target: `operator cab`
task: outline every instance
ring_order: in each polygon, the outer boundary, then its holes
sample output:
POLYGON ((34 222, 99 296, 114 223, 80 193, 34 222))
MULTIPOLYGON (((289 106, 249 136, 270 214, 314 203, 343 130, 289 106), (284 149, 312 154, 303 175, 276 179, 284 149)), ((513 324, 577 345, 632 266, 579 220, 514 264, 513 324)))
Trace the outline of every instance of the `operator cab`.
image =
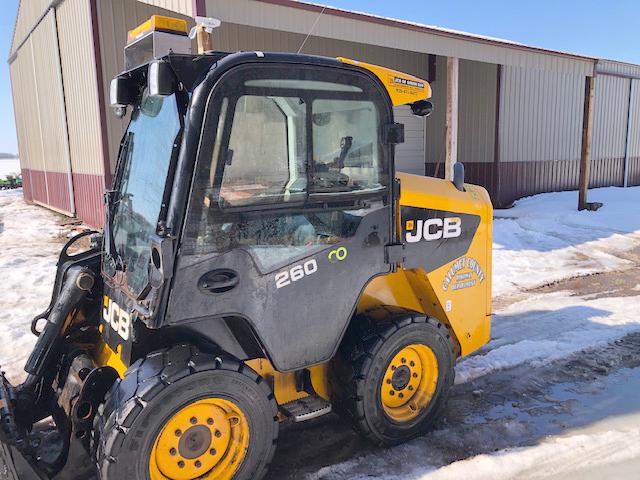
POLYGON ((134 318, 105 323, 103 335, 113 351, 120 351, 125 364, 135 358, 135 343, 159 328, 175 326, 206 337, 240 359, 266 354, 280 372, 331 359, 364 288, 372 278, 395 270, 388 251, 397 242, 396 221, 398 193, 393 164, 394 145, 404 140, 402 126, 393 122, 393 105, 412 103, 423 110, 431 89, 425 81, 387 69, 344 59, 277 53, 246 52, 233 54, 184 55, 171 53, 122 74, 112 82, 112 105, 122 114, 131 106, 131 121, 122 141, 113 189, 110 193, 105 230, 105 319, 131 312, 134 318), (237 331, 261 331, 254 343, 235 339, 254 337, 237 331), (283 323, 291 323, 288 336, 282 336, 283 323))

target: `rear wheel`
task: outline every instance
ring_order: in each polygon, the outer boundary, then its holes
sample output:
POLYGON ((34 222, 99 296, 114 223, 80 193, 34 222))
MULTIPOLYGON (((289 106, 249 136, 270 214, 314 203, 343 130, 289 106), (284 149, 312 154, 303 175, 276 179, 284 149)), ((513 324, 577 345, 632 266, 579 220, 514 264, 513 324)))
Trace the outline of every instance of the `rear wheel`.
POLYGON ((454 380, 455 357, 448 331, 443 325, 433 319, 416 314, 406 313, 384 324, 375 323, 365 316, 354 319, 355 327, 351 329, 340 350, 335 366, 337 399, 337 410, 351 420, 356 430, 377 444, 390 445, 401 443, 426 432, 441 413, 454 380))
POLYGON ((122 381, 115 385, 96 417, 95 429, 95 446, 98 469, 102 480, 130 479, 141 480, 190 480, 204 477, 213 480, 258 479, 264 476, 275 450, 278 432, 277 411, 273 394, 263 379, 247 366, 229 357, 218 357, 200 352, 193 347, 182 345, 165 351, 152 354, 132 366, 122 381))

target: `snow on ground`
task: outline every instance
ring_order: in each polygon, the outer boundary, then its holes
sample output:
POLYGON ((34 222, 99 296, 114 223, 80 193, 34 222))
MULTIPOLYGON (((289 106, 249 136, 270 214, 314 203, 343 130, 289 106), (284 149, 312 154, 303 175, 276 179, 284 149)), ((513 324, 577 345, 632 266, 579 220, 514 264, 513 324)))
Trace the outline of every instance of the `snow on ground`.
MULTIPOLYGON (((442 425, 429 435, 393 449, 375 449, 347 436, 344 423, 328 419, 313 438, 283 432, 280 450, 286 459, 283 466, 274 461, 275 478, 304 478, 322 480, 346 478, 470 479, 533 478, 584 478, 585 470, 608 472, 638 471, 640 463, 640 360, 640 273, 620 296, 577 295, 575 291, 542 292, 531 288, 599 272, 633 271, 639 267, 630 251, 640 249, 640 188, 591 190, 589 199, 606 204, 599 212, 576 212, 576 192, 544 194, 519 201, 513 209, 494 212, 494 296, 502 298, 494 316, 492 341, 474 355, 458 362, 456 384, 442 425), (303 450, 317 453, 296 472, 290 465, 293 453, 305 461, 303 450), (627 346, 625 339, 635 336, 636 340, 627 346), (353 451, 353 455, 340 456, 344 450, 353 451), (303 449, 304 442, 319 443, 303 449)), ((55 272, 55 263, 62 244, 58 216, 46 210, 23 203, 20 191, 4 191, 0 193, 0 323, 0 365, 16 380, 35 339, 28 331, 29 320, 48 305, 55 272)))
POLYGON ((27 205, 22 199, 22 189, 16 190, 0 191, 0 303, 0 337, 2 341, 0 348, 0 366, 7 371, 8 378, 15 379, 22 376, 22 367, 37 338, 31 334, 29 328, 31 318, 45 309, 49 302, 54 279, 57 256, 62 246, 59 237, 58 216, 46 209, 27 205))
POLYGON ((577 192, 562 192, 538 195, 518 201, 512 209, 495 211, 494 232, 494 296, 504 295, 568 278, 600 272, 617 270, 629 267, 632 263, 618 255, 640 244, 640 187, 628 188, 604 188, 590 191, 589 200, 602 202, 605 206, 596 212, 577 211, 577 192))
POLYGON ((0 179, 4 179, 8 175, 15 175, 21 172, 19 160, 17 159, 4 159, 0 158, 0 179))
POLYGON ((463 383, 494 371, 526 364, 534 366, 554 361, 585 349, 604 345, 625 335, 640 330, 640 296, 609 298, 602 298, 590 300, 574 296, 569 291, 531 296, 524 300, 511 305, 494 315, 491 342, 476 354, 460 361, 456 369, 456 383, 463 383))

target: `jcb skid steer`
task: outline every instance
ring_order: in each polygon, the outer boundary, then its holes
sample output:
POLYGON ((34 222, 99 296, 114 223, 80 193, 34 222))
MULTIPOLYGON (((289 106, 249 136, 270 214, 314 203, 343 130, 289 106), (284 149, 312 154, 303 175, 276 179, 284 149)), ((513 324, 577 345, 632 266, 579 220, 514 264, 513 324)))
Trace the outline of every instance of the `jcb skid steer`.
POLYGON ((0 376, 1 445, 6 464, 0 475, 11 476, 26 460, 41 478, 52 478, 66 465, 70 444, 83 446, 102 480, 260 479, 269 468, 282 422, 301 422, 334 412, 344 417, 363 435, 380 445, 394 445, 427 432, 442 410, 453 382, 455 361, 477 349, 490 339, 492 206, 484 188, 464 183, 461 165, 456 166, 455 182, 399 173, 394 166, 394 147, 403 141, 403 126, 394 122, 393 106, 405 105, 422 117, 431 111, 429 83, 413 76, 352 60, 280 53, 180 54, 177 47, 160 57, 158 47, 169 38, 184 40, 184 24, 158 16, 133 33, 127 53, 128 69, 111 82, 111 97, 118 116, 131 109, 131 120, 123 138, 112 189, 105 194, 105 232, 73 238, 61 253, 50 307, 32 322, 38 341, 26 364, 27 380, 16 387, 0 376))

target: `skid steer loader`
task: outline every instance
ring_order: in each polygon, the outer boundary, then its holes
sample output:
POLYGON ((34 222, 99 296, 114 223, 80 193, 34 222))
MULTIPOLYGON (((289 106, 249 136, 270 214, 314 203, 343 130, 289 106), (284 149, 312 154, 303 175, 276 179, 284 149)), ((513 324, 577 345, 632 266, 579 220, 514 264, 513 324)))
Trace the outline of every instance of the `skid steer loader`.
POLYGON ((394 106, 406 105, 417 115, 429 115, 431 88, 426 81, 389 69, 355 61, 296 54, 259 52, 188 54, 175 47, 161 55, 163 44, 184 41, 186 24, 156 16, 132 34, 127 53, 128 70, 112 80, 111 101, 121 118, 130 109, 130 122, 122 140, 112 189, 105 193, 105 230, 74 237, 61 251, 50 308, 33 320, 32 331, 39 339, 26 364, 27 380, 15 387, 0 375, 0 452, 6 462, 0 473, 9 479, 27 465, 41 478, 53 478, 68 462, 70 445, 81 445, 102 480, 261 479, 267 472, 283 422, 301 422, 334 412, 351 421, 355 429, 376 444, 392 446, 427 432, 441 413, 453 382, 455 361, 479 348, 490 339, 491 291, 492 205, 484 188, 464 183, 462 165, 456 165, 454 182, 396 172, 394 147, 403 141, 403 126, 394 122, 394 106))

